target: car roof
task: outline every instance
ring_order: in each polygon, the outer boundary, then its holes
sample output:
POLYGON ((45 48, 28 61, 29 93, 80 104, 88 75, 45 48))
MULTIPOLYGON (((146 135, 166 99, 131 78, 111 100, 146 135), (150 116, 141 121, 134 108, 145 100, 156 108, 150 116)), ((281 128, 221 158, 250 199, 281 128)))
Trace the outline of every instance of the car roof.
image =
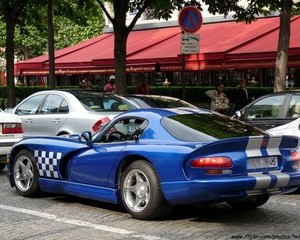
POLYGON ((181 99, 169 96, 159 95, 152 95, 148 94, 150 95, 138 94, 128 94, 124 96, 127 97, 134 97, 143 99, 144 98, 163 98, 173 100, 181 100, 181 99))
POLYGON ((286 90, 278 92, 275 92, 264 95, 265 96, 273 95, 282 94, 287 94, 296 93, 300 93, 300 89, 295 89, 291 90, 286 90))
POLYGON ((130 117, 138 115, 141 116, 145 116, 154 115, 162 117, 175 115, 188 114, 210 114, 213 112, 211 111, 206 109, 187 107, 184 107, 180 108, 153 108, 137 109, 131 110, 127 112, 121 114, 117 117, 130 117))
POLYGON ((50 89, 48 90, 44 90, 36 92, 36 94, 39 93, 44 93, 42 94, 49 93, 70 93, 74 94, 79 93, 96 93, 102 95, 114 95, 114 94, 102 92, 96 90, 80 89, 56 89, 50 90, 50 89))

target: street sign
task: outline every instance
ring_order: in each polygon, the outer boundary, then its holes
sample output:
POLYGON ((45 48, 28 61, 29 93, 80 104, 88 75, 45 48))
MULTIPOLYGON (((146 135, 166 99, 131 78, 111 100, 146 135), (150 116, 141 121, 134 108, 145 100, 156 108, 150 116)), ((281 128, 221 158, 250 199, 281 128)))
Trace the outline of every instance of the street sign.
POLYGON ((197 54, 199 53, 200 45, 200 35, 198 34, 182 34, 181 37, 181 53, 184 54, 197 54))
POLYGON ((188 6, 184 8, 179 12, 179 16, 178 19, 179 25, 184 32, 189 33, 194 33, 198 31, 201 28, 203 20, 201 12, 196 7, 190 6, 188 6))

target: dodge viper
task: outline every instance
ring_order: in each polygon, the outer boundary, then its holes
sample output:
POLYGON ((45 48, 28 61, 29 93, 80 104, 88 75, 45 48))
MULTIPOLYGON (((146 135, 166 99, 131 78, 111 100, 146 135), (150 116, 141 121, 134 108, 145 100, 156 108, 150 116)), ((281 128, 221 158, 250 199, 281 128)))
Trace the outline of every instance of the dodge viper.
POLYGON ((226 202, 234 208, 256 208, 266 203, 271 195, 288 193, 295 190, 300 184, 299 157, 299 138, 291 136, 270 136, 261 130, 234 119, 208 110, 191 108, 159 109, 134 109, 119 115, 105 125, 93 136, 89 131, 66 136, 49 136, 27 137, 15 144, 8 156, 9 179, 11 186, 16 188, 17 192, 26 197, 40 196, 44 192, 69 195, 123 205, 133 218, 148 220, 161 218, 169 214, 173 206, 181 204, 208 204, 214 202, 226 202))

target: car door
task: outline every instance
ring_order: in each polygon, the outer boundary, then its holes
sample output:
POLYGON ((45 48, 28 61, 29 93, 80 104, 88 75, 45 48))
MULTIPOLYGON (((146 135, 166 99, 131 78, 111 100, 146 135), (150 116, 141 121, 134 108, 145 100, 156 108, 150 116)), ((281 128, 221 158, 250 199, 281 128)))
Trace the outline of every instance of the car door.
POLYGON ((49 94, 40 108, 36 114, 33 123, 32 121, 31 135, 46 135, 53 136, 57 135, 58 130, 69 116, 69 108, 68 104, 66 100, 63 96, 56 94, 49 94))
POLYGON ((285 123, 290 120, 286 119, 285 105, 289 102, 290 96, 289 94, 277 94, 264 97, 255 101, 250 105, 246 106, 242 111, 242 120, 254 126, 265 130, 271 128, 281 125, 285 124, 285 123))
POLYGON ((128 118, 124 118, 113 123, 96 138, 91 148, 87 148, 87 150, 79 154, 70 161, 68 165, 70 170, 69 169, 70 180, 77 183, 92 185, 94 186, 109 187, 113 188, 115 180, 115 172, 117 169, 118 162, 125 154, 121 151, 130 143, 135 142, 131 135, 135 134, 144 121, 143 119, 128 118))
POLYGON ((18 115, 19 115, 22 121, 22 123, 24 131, 24 136, 32 135, 33 125, 34 124, 36 120, 35 119, 37 113, 46 96, 45 94, 41 94, 39 95, 32 96, 32 97, 27 99, 23 102, 16 108, 12 112, 18 115))

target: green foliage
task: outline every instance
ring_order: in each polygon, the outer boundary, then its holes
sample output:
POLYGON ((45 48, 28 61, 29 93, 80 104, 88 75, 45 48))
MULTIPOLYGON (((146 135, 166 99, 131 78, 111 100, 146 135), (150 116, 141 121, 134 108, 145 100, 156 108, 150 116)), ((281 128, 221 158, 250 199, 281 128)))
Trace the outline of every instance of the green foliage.
MULTIPOLYGON (((60 49, 94 37, 101 34, 104 24, 103 15, 101 11, 94 0, 85 1, 75 0, 60 0, 55 1, 54 10, 55 46, 55 49, 60 49)), ((45 54, 47 51, 48 32, 47 27, 47 4, 43 1, 32 1, 26 7, 23 14, 16 25, 14 41, 15 41, 15 54, 20 59, 25 59, 45 54)), ((5 34, 6 30, 4 22, 0 17, 0 47, 5 47, 6 36, 5 34)))
POLYGON ((77 43, 91 38, 100 35, 104 26, 104 22, 102 18, 102 16, 99 12, 99 15, 95 16, 90 16, 90 17, 85 24, 80 25, 75 23, 68 19, 63 17, 58 17, 55 19, 57 32, 56 31, 55 38, 55 48, 57 49, 61 49, 68 46, 73 45, 77 43))

